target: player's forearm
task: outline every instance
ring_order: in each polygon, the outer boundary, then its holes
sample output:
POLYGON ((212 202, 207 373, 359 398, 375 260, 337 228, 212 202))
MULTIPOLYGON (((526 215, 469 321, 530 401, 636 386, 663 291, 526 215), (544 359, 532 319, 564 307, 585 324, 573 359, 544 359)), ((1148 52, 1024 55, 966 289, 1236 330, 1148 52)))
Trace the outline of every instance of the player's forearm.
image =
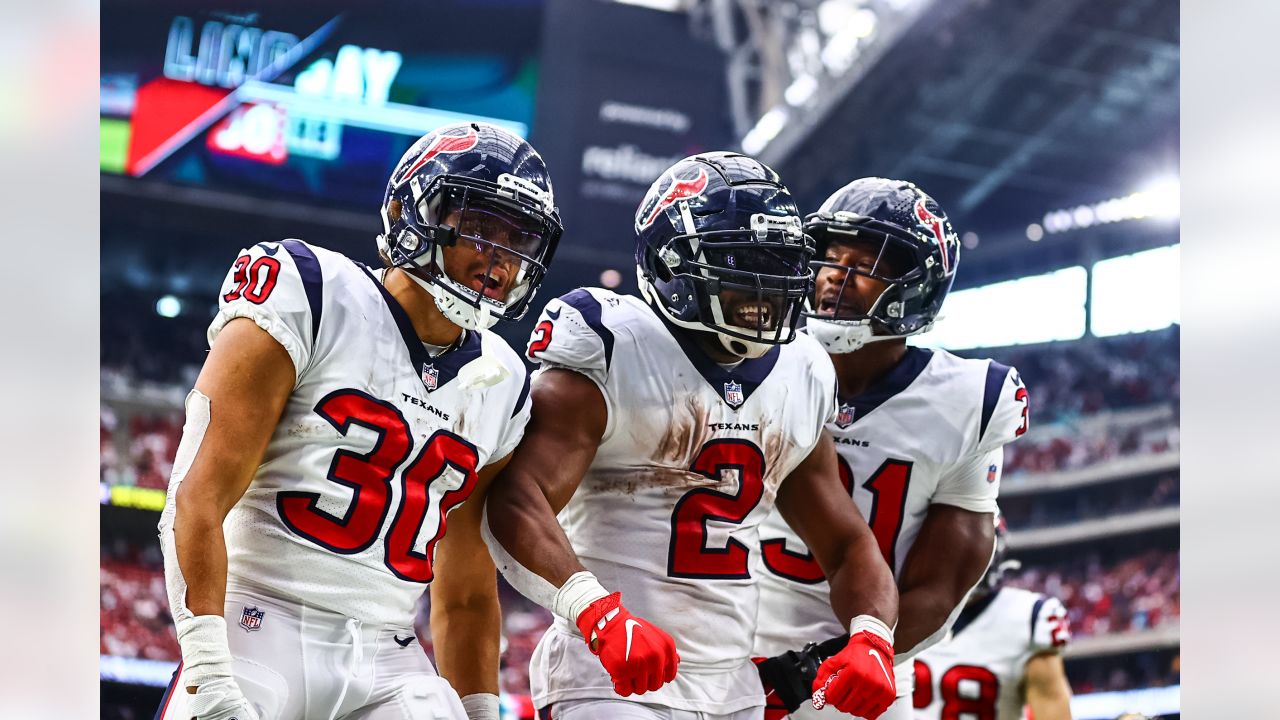
POLYGON ((1029 660, 1026 666, 1026 700, 1033 713, 1036 720, 1071 720, 1070 702, 1071 692, 1061 656, 1055 653, 1042 653, 1029 660))
POLYGON ((879 619, 892 629, 900 614, 900 603, 896 586, 891 572, 881 556, 874 542, 864 542, 860 539, 849 545, 839 566, 828 574, 832 608, 844 626, 848 627, 851 620, 860 615, 869 615, 879 619))
POLYGON ((499 694, 500 629, 503 621, 496 592, 490 595, 471 598, 464 602, 433 602, 431 612, 431 632, 439 673, 453 686, 460 696, 478 693, 499 694))
POLYGON ((964 599, 954 597, 949 593, 930 586, 925 586, 903 591, 899 598, 899 621, 895 633, 895 654, 903 654, 915 647, 939 630, 944 625, 952 610, 964 599))
POLYGON ((186 587, 186 606, 193 615, 223 615, 227 580, 227 554, 222 525, 223 514, 208 504, 192 498, 186 487, 180 487, 177 494, 174 533, 178 564, 186 587))
POLYGON ((489 532, 515 562, 557 588, 563 585, 572 575, 585 569, 579 560, 558 521, 549 500, 532 479, 509 471, 490 489, 486 507, 489 532))

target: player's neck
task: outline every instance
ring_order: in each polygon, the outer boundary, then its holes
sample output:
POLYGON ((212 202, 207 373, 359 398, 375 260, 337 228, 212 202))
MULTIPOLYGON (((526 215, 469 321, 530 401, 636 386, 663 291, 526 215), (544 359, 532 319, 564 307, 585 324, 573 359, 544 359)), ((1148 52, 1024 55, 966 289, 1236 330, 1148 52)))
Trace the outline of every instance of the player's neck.
POLYGON ((860 395, 891 371, 906 356, 907 348, 905 340, 897 339, 869 343, 853 353, 830 355, 837 373, 839 391, 842 398, 848 398, 860 395))
POLYGON ((384 286, 402 307, 410 319, 417 337, 424 342, 432 345, 448 347, 454 344, 462 334, 462 328, 456 325, 443 315, 438 308, 432 295, 406 275, 402 269, 391 268, 386 271, 383 280, 384 286))

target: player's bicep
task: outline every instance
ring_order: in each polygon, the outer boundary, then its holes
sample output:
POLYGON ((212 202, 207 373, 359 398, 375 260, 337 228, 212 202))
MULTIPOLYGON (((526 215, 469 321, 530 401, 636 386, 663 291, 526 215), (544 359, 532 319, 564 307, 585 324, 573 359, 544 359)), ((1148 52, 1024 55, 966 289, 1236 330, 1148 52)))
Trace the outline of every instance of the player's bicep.
POLYGON ((919 533, 907 555, 899 579, 899 586, 904 593, 914 589, 932 586, 940 592, 944 592, 952 605, 959 603, 967 592, 980 580, 990 562, 995 544, 993 514, 986 512, 974 512, 950 505, 933 504, 929 508, 919 533))
POLYGON ((823 430, 817 444, 783 482, 778 491, 776 507, 786 521, 811 551, 822 568, 828 571, 839 563, 845 547, 863 537, 870 537, 870 531, 860 514, 849 493, 840 482, 838 462, 834 444, 829 434, 823 430))
POLYGON ((530 480, 541 489, 556 513, 569 501, 594 458, 605 431, 607 412, 603 393, 595 382, 582 374, 568 369, 552 368, 535 375, 531 386, 532 410, 524 436, 513 455, 506 473, 530 480))
POLYGON ((185 497, 211 503, 225 514, 243 494, 252 478, 278 422, 295 382, 293 363, 285 349, 265 331, 248 319, 237 319, 228 323, 211 349, 194 387, 210 401, 208 423, 191 467, 180 486, 185 497))

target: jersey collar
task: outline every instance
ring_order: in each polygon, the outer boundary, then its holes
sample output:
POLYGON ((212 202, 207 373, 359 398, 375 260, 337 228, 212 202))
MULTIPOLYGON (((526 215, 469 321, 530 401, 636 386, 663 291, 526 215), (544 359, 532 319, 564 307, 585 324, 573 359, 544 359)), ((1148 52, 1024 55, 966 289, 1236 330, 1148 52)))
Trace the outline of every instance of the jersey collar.
POLYGON ((651 303, 645 303, 680 347, 685 356, 698 372, 726 403, 735 410, 739 409, 756 389, 765 381, 777 362, 782 348, 775 346, 761 357, 745 359, 731 369, 726 369, 707 356, 688 336, 691 331, 685 331, 669 322, 651 303))
POLYGON ((906 354, 885 376, 857 396, 847 401, 842 399, 842 405, 848 405, 855 410, 854 416, 860 419, 909 387, 923 371, 932 358, 932 350, 909 345, 906 354))
POLYGON ((461 341, 440 355, 433 357, 428 353, 422 341, 418 338, 408 314, 399 303, 374 276, 367 266, 362 267, 381 294, 387 307, 397 326, 410 357, 415 372, 422 380, 428 392, 435 391, 455 379, 461 368, 480 357, 482 350, 482 341, 480 333, 464 329, 461 341))

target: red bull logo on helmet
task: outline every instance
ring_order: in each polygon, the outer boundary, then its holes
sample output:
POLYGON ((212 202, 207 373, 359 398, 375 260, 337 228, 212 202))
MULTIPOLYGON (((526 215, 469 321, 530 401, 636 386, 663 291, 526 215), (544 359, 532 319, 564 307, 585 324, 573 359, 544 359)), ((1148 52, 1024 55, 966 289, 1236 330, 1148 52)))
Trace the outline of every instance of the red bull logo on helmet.
POLYGON ((478 132, 474 127, 468 126, 465 135, 451 135, 441 134, 432 139, 422 153, 412 165, 404 171, 397 180, 397 185, 403 182, 433 158, 441 154, 454 154, 463 152, 473 149, 479 141, 478 132))
POLYGON ((705 190, 708 183, 708 176, 705 168, 699 168, 697 176, 691 179, 678 179, 673 174, 671 183, 665 192, 661 195, 653 208, 646 216, 637 229, 647 228, 654 222, 661 212, 674 203, 680 200, 698 196, 705 190))

